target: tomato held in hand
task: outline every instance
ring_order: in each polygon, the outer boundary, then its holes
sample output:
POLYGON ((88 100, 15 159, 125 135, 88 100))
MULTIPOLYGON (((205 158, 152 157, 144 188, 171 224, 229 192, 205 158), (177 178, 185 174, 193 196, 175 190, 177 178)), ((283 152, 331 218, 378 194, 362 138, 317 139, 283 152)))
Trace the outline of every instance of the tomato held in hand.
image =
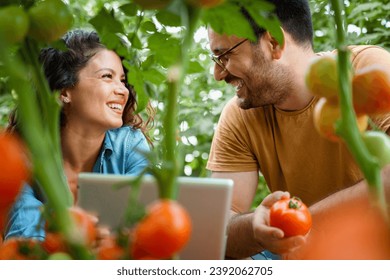
POLYGON ((42 42, 49 43, 58 39, 68 31, 73 23, 73 17, 67 6, 60 0, 47 0, 36 3, 28 12, 30 19, 30 27, 28 35, 37 40, 42 42))
POLYGON ((190 217, 186 210, 176 201, 168 200, 158 200, 148 208, 146 217, 137 224, 134 230, 133 237, 131 244, 131 251, 134 259, 144 258, 146 254, 150 258, 164 259, 172 257, 172 256, 183 248, 189 240, 192 226, 190 217))
POLYGON ((273 204, 270 210, 270 225, 282 229, 284 233, 284 237, 287 237, 299 235, 305 235, 310 229, 312 224, 312 220, 310 212, 306 205, 299 199, 295 197, 292 198, 282 199, 278 201, 273 204))

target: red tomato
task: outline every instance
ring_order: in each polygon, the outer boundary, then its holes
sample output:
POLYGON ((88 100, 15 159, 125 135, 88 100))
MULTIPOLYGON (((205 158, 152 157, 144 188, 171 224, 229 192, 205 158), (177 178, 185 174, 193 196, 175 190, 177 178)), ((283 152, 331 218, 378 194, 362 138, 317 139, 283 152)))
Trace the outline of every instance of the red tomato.
POLYGON ((21 189, 23 182, 28 180, 30 173, 27 163, 26 152, 19 139, 14 135, 7 133, 0 133, 0 181, 0 209, 8 209, 10 205, 14 202, 21 189))
POLYGON ((158 200, 149 207, 147 213, 146 217, 137 224, 134 231, 133 240, 131 247, 132 255, 134 259, 149 258, 165 259, 171 257, 185 246, 190 237, 192 227, 190 217, 186 210, 176 201, 168 200, 158 200))
POLYGON ((100 260, 117 260, 122 259, 124 258, 126 254, 125 249, 120 246, 117 242, 115 237, 113 236, 109 236, 101 241, 100 244, 97 249, 97 259, 100 260))
POLYGON ((76 229, 77 227, 80 231, 81 235, 83 239, 86 243, 86 245, 91 246, 95 243, 97 235, 97 231, 95 226, 96 224, 92 216, 79 207, 72 207, 71 209, 70 207, 70 212, 76 224, 76 229))
POLYGON ((312 224, 312 220, 311 215, 307 207, 299 198, 294 197, 287 199, 282 199, 273 204, 270 210, 270 225, 282 229, 285 237, 300 235, 305 235, 310 229, 312 224))
POLYGON ((64 240, 62 234, 61 234, 57 232, 56 233, 50 232, 46 232, 46 236, 44 241, 41 243, 42 247, 47 253, 51 254, 59 252, 67 252, 67 248, 64 240))
POLYGON ((42 251, 41 250, 37 240, 32 239, 16 238, 12 238, 3 242, 0 247, 0 260, 19 260, 36 259, 40 259, 42 251))

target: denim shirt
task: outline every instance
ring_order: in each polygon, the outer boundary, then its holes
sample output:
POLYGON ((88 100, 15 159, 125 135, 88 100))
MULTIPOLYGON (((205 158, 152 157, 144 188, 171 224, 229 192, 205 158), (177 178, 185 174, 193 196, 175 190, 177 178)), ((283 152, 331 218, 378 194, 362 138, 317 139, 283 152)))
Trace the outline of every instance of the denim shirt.
MULTIPOLYGON (((129 126, 125 126, 114 130, 107 131, 100 153, 93 168, 93 173, 114 174, 120 174, 137 175, 141 173, 148 164, 147 158, 146 160, 144 153, 150 150, 149 146, 146 139, 140 130, 136 130, 129 126)), ((17 200, 14 204, 10 212, 5 239, 12 237, 18 237, 35 238, 41 240, 45 239, 44 222, 41 216, 41 209, 43 204, 36 196, 31 186, 25 184, 17 200)))

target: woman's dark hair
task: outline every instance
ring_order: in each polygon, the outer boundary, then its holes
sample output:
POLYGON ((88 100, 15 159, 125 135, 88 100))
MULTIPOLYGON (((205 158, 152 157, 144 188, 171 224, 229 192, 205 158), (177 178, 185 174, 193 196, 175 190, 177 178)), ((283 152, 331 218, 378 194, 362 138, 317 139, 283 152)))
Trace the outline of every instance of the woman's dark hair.
MULTIPOLYGON (((74 30, 68 32, 62 39, 66 48, 63 50, 51 47, 42 49, 39 56, 39 60, 42 64, 44 73, 50 88, 53 91, 58 90, 58 91, 75 86, 78 82, 79 71, 84 68, 90 59, 99 51, 106 48, 101 42, 99 36, 95 31, 78 30, 74 30)), ((132 86, 126 83, 129 93, 129 98, 123 112, 123 125, 130 125, 137 129, 141 129, 150 142, 150 139, 146 133, 149 125, 152 121, 152 116, 144 123, 140 115, 134 113, 136 109, 136 94, 132 86)), ((66 124, 65 114, 61 111, 60 120, 61 127, 66 124)), ((14 126, 16 122, 15 115, 17 114, 12 114, 10 120, 10 126, 14 126)), ((127 70, 124 66, 124 70, 127 75, 127 70)))
MULTIPOLYGON (((275 6, 274 13, 278 18, 284 30, 285 30, 292 36, 293 40, 299 44, 312 47, 313 45, 313 30, 310 7, 307 0, 266 0, 275 6)), ((241 11, 250 24, 258 40, 265 32, 267 31, 258 25, 250 14, 249 11, 244 8, 241 8, 241 11)))

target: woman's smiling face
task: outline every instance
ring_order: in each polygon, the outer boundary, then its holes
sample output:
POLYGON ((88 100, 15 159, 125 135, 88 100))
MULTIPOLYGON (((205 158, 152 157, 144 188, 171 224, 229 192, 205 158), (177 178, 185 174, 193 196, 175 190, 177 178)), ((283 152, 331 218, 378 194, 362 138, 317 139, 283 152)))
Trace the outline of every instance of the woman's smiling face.
POLYGON ((101 49, 90 59, 85 67, 78 72, 78 81, 74 87, 65 90, 61 95, 67 97, 71 101, 66 105, 65 110, 67 125, 87 126, 89 128, 106 130, 121 127, 123 124, 122 117, 126 103, 129 97, 129 91, 125 85, 126 78, 121 60, 115 52, 105 49, 101 49))

